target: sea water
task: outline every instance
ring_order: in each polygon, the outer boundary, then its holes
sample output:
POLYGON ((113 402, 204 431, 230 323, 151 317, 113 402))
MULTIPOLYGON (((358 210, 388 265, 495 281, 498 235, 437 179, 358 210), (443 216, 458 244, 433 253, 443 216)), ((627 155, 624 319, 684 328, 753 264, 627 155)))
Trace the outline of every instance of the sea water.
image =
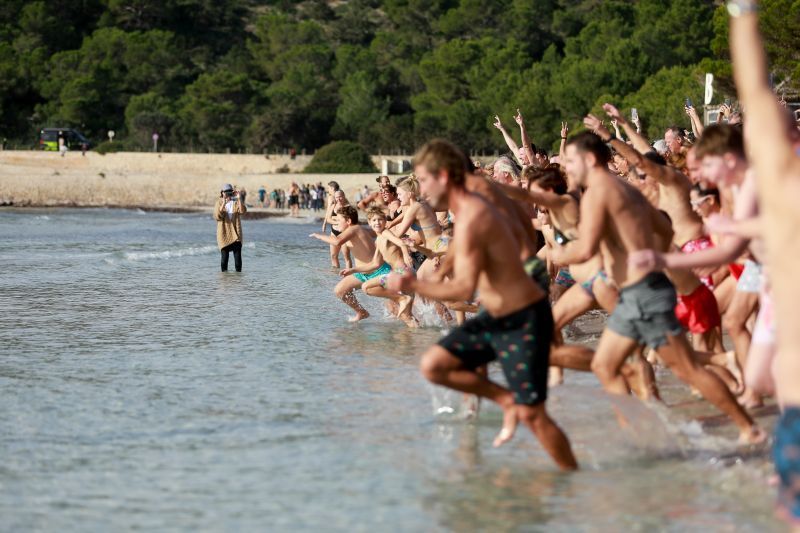
MULTIPOLYGON (((349 310, 331 294, 339 276, 330 271, 327 246, 307 236, 320 225, 311 219, 245 221, 244 272, 221 273, 211 214, 146 213, 120 210, 4 210, 0 212, 0 458, 0 531, 204 530, 211 531, 776 531, 768 449, 737 447, 733 427, 664 371, 658 371, 663 396, 672 409, 647 407, 634 400, 609 401, 592 375, 566 372, 566 384, 550 391, 549 411, 570 437, 582 471, 560 474, 532 436, 522 427, 513 441, 499 450, 490 446, 503 418, 498 408, 484 404, 477 419, 464 421, 463 396, 426 384, 418 370, 419 355, 443 333, 435 323, 415 332, 386 316, 379 302, 358 294, 373 316, 360 324, 348 324, 349 310), (615 409, 630 422, 621 430, 615 409)), ((577 321, 574 341, 592 342, 602 328, 603 316, 596 313, 577 321)), ((762 412, 758 420, 770 427, 775 409, 762 412)))

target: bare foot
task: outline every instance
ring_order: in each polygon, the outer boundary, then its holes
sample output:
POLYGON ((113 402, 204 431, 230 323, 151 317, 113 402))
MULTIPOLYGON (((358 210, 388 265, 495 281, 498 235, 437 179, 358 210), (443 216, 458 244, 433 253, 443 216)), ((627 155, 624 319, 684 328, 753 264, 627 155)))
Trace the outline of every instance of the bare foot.
POLYGON ((416 318, 410 314, 404 315, 400 315, 398 318, 406 324, 410 328, 414 329, 419 328, 419 324, 416 318))
POLYGON ((512 439, 515 433, 518 422, 516 407, 513 403, 503 407, 504 416, 503 423, 503 427, 496 437, 493 442, 493 447, 499 447, 512 439))
POLYGON ((365 319, 369 317, 370 316, 368 312, 365 310, 363 310, 358 312, 355 316, 348 319, 349 322, 354 323, 365 319))
POLYGON ((761 407, 764 405, 762 397, 751 390, 746 389, 742 395, 738 399, 738 403, 746 409, 753 409, 761 407))
POLYGON ((756 425, 754 425, 747 429, 743 430, 740 434, 739 441, 742 444, 760 444, 766 442, 768 435, 763 429, 756 425))
POLYGON ((464 402, 466 407, 464 416, 465 420, 473 420, 477 418, 479 412, 480 404, 480 397, 473 395, 465 395, 464 402))
POLYGON ((564 383, 563 370, 561 367, 554 366, 550 366, 548 376, 548 388, 556 387, 564 383))
POLYGON ((737 396, 743 394, 745 390, 743 374, 737 359, 733 350, 726 352, 726 359, 727 357, 726 368, 729 370, 736 380, 738 385, 737 390, 733 393, 737 396))

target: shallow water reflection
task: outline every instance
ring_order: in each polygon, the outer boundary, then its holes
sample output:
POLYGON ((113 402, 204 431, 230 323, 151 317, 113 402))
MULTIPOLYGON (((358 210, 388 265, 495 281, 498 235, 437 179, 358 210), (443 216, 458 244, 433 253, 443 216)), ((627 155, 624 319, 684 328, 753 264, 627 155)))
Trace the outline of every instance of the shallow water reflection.
MULTIPOLYGON (((661 376, 668 402, 682 405, 667 412, 625 400, 620 406, 632 422, 628 432, 619 430, 610 402, 592 376, 567 373, 567 383, 551 392, 550 411, 571 437, 583 471, 570 475, 558 473, 531 435, 523 431, 502 450, 490 447, 501 420, 500 410, 487 404, 473 424, 459 420, 461 396, 426 384, 418 374, 418 355, 442 333, 437 327, 412 332, 384 317, 380 304, 361 296, 374 316, 364 324, 348 324, 346 308, 330 294, 337 279, 327 268, 327 248, 307 237, 317 224, 256 221, 245 223, 244 273, 220 274, 211 216, 97 210, 7 211, 0 211, 0 258, 5 268, 0 281, 0 339, 0 425, 0 515, 7 530, 117 530, 124 529, 477 531, 771 531, 780 529, 772 517, 772 490, 765 485, 771 471, 766 452, 737 449, 729 424, 702 426, 692 418, 717 414, 666 375, 661 376), (433 416, 437 406, 452 406, 454 416, 433 416)), ((576 325, 579 338, 595 338, 600 318, 597 314, 576 325)), ((769 425, 775 411, 761 417, 769 425)))

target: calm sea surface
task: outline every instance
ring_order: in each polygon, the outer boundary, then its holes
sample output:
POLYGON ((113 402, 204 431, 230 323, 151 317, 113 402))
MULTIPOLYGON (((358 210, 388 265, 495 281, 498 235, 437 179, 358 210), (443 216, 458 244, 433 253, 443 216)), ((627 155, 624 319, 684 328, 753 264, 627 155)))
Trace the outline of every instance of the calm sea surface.
MULTIPOLYGON (((212 530, 217 531, 777 531, 767 451, 737 448, 734 429, 662 371, 658 376, 671 410, 647 408, 632 400, 616 405, 633 423, 627 431, 619 429, 611 405, 592 375, 567 373, 567 384, 551 391, 550 411, 570 436, 583 470, 575 474, 559 474, 531 435, 523 430, 506 448, 493 449, 490 444, 502 421, 499 409, 486 405, 475 424, 459 420, 460 397, 425 384, 417 369, 418 355, 442 334, 435 324, 413 333, 383 315, 379 302, 364 300, 375 317, 357 326, 346 323, 346 308, 330 293, 337 279, 328 269, 327 247, 307 236, 319 226, 311 221, 245 221, 244 273, 220 274, 214 222, 209 215, 145 213, 119 210, 2 210, 0 216, 0 524, 2 531, 212 530), (434 414, 444 404, 457 412, 448 418, 434 414)), ((579 341, 595 341, 602 322, 598 314, 581 320, 571 334, 579 341)), ((775 416, 767 411, 759 420, 770 427, 775 416)))

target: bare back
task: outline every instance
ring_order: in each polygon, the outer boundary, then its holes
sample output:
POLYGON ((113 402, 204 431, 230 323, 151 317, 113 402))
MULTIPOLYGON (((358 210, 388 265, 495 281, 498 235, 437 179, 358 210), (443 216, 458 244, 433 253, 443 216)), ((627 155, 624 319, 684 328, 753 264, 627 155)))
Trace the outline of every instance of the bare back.
POLYGON ((503 216, 483 198, 476 194, 467 192, 459 199, 457 219, 455 226, 454 242, 451 249, 455 261, 454 268, 457 276, 460 271, 479 269, 477 287, 483 305, 491 316, 504 316, 524 308, 544 298, 545 294, 524 271, 521 261, 516 260, 520 255, 520 250, 512 231, 503 216))
POLYGON ((474 175, 468 175, 465 184, 467 189, 484 197, 505 219, 520 249, 520 259, 524 261, 535 255, 537 251, 537 242, 536 235, 527 213, 523 207, 507 196, 495 185, 482 177, 474 175))
POLYGON ((628 264, 628 254, 634 251, 650 249, 663 248, 656 238, 656 232, 665 232, 663 215, 654 208, 640 191, 626 182, 617 178, 605 171, 592 177, 592 183, 585 194, 583 205, 592 205, 603 210, 604 223, 601 238, 601 250, 605 270, 615 281, 620 288, 636 283, 647 275, 649 271, 633 267, 628 264))

